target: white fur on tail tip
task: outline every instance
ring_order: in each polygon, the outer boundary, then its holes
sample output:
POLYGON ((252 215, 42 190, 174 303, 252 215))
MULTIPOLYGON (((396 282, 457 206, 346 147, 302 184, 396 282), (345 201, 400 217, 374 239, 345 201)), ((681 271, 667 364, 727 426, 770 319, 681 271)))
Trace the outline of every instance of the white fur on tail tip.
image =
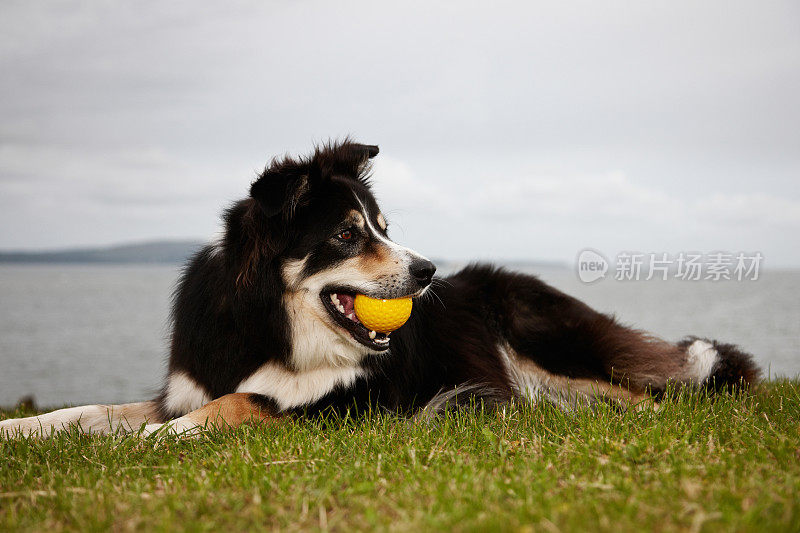
POLYGON ((697 383, 703 384, 710 377, 719 361, 719 354, 710 343, 702 340, 696 340, 686 350, 687 357, 686 372, 686 378, 697 383))

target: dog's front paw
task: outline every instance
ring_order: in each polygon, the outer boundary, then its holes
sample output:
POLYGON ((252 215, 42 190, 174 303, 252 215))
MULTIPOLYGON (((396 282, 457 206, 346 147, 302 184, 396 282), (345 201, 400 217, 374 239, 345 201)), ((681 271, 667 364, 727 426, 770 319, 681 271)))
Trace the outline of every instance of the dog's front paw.
POLYGON ((50 432, 50 428, 46 428, 41 422, 38 417, 29 417, 27 418, 19 418, 0 421, 0 438, 6 438, 10 439, 33 436, 47 436, 50 432))
POLYGON ((203 427, 199 426, 193 422, 182 417, 165 423, 158 423, 145 425, 138 433, 139 436, 145 438, 152 436, 158 440, 168 436, 176 436, 180 438, 196 438, 202 433, 203 427))

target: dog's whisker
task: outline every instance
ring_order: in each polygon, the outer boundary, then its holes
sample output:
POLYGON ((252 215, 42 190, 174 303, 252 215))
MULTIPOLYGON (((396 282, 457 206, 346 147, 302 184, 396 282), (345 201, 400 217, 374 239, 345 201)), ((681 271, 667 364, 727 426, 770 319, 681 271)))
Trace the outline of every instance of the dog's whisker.
POLYGON ((431 298, 432 302, 434 296, 440 303, 445 310, 446 310, 446 306, 440 296, 431 288, 428 292, 431 294, 431 298))
POLYGON ((452 288, 453 284, 447 280, 440 278, 436 278, 431 282, 432 286, 446 287, 448 286, 452 288))

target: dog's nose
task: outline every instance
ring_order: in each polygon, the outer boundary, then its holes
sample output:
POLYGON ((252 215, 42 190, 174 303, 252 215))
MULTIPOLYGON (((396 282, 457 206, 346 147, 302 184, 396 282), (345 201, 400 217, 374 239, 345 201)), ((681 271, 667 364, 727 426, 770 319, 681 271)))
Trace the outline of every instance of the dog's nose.
POLYGON ((431 262, 429 260, 420 258, 413 261, 409 267, 409 270, 411 274, 419 284, 424 286, 430 283, 437 267, 431 262))

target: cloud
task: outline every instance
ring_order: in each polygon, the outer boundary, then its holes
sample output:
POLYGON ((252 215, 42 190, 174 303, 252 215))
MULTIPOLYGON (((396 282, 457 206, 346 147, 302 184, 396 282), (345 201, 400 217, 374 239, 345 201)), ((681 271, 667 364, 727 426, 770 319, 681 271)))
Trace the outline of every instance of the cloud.
POLYGON ((149 4, 147 9, 118 4, 8 2, 0 28, 0 247, 86 244, 166 236, 194 237, 212 234, 221 207, 243 194, 255 172, 274 154, 307 152, 313 142, 349 134, 383 148, 376 170, 378 191, 400 235, 438 255, 572 257, 578 246, 766 246, 785 261, 800 264, 800 255, 774 235, 797 228, 800 129, 800 35, 796 32, 797 4, 789 1, 759 5, 721 0, 704 3, 681 1, 664 4, 611 2, 598 9, 594 3, 508 3, 501 8, 475 2, 458 4, 293 3, 207 2, 149 4))
POLYGON ((698 217, 712 223, 725 224, 733 224, 737 226, 747 226, 758 225, 764 227, 765 231, 770 227, 790 229, 794 232, 800 230, 800 201, 789 198, 780 197, 764 193, 750 194, 727 194, 717 193, 705 199, 697 200, 694 205, 694 211, 698 217))
POLYGON ((158 148, 89 151, 50 145, 6 144, 0 146, 0 241, 5 248, 57 247, 80 244, 107 244, 133 239, 183 237, 206 237, 216 229, 219 211, 231 201, 242 196, 254 174, 253 170, 224 165, 217 166, 201 161, 179 158, 158 148))
POLYGON ((447 217, 460 216, 505 224, 511 221, 545 218, 559 224, 578 221, 582 223, 615 220, 632 223, 656 219, 668 226, 687 220, 694 220, 696 224, 747 226, 751 225, 796 227, 800 230, 800 200, 762 193, 747 194, 718 192, 710 195, 677 195, 630 179, 624 172, 614 171, 590 175, 506 175, 488 178, 464 187, 443 187, 435 182, 421 180, 407 164, 385 157, 376 166, 378 193, 396 204, 413 205, 415 210, 447 217))
POLYGON ((16 192, 39 202, 58 203, 67 200, 133 206, 156 206, 164 204, 188 204, 219 199, 220 195, 230 194, 233 184, 220 178, 224 175, 220 169, 178 158, 158 148, 88 151, 49 145, 6 144, 0 146, 0 186, 6 194, 16 192))
POLYGON ((748 194, 719 192, 709 195, 679 195, 632 179, 623 172, 615 171, 589 175, 539 175, 519 169, 496 178, 473 180, 461 187, 449 187, 421 179, 409 166, 385 158, 376 168, 376 188, 384 202, 397 210, 406 239, 433 255, 450 253, 463 260, 472 257, 495 257, 519 259, 532 256, 567 261, 582 247, 591 246, 613 253, 623 250, 678 252, 685 250, 767 250, 773 263, 786 265, 796 260, 782 235, 800 233, 800 201, 765 193, 748 194))

